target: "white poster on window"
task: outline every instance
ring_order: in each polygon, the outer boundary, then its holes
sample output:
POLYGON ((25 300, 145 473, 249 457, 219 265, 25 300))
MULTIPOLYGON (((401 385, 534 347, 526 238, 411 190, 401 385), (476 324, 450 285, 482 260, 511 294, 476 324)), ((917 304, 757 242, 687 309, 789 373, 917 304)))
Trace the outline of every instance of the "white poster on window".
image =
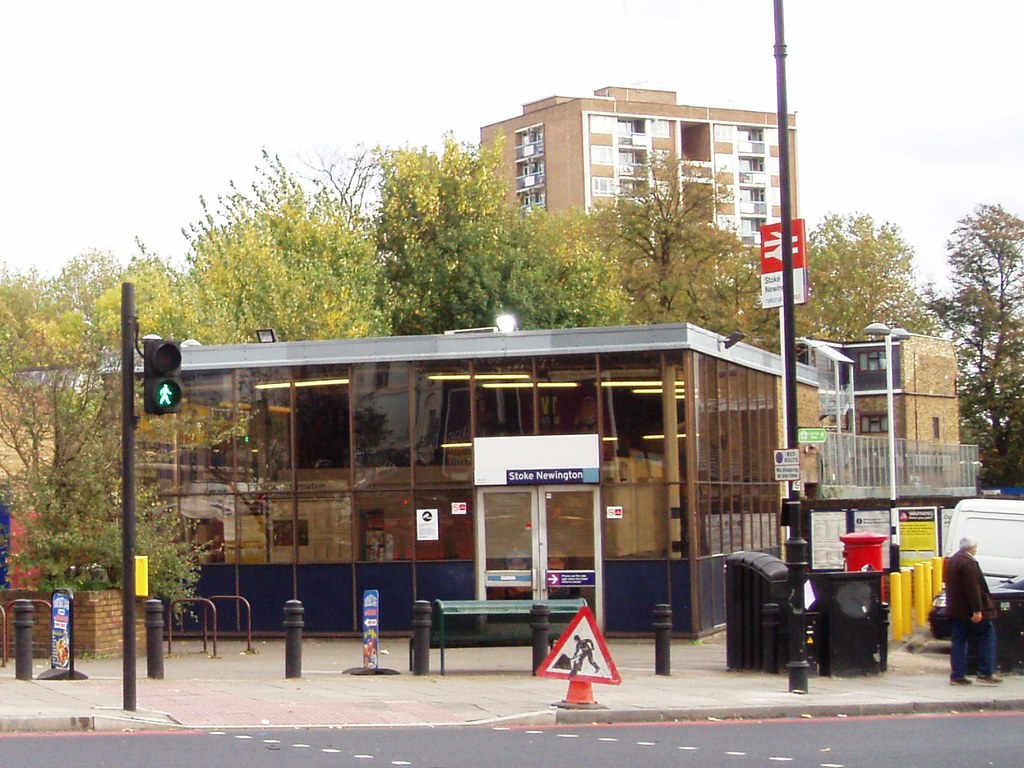
POLYGON ((417 541, 435 541, 439 540, 439 518, 438 509, 417 509, 417 541))

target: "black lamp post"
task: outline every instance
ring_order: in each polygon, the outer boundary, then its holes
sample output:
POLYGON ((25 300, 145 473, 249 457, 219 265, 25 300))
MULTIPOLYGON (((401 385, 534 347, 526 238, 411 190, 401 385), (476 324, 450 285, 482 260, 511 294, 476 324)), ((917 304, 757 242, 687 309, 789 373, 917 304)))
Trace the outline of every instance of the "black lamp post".
MULTIPOLYGON (((792 216, 788 112, 786 83, 783 0, 774 0, 775 36, 780 171, 783 298, 783 333, 782 346, 785 381, 786 425, 786 448, 797 447, 796 347, 792 234, 792 216)), ((807 543, 802 534, 802 524, 798 491, 790 483, 787 497, 783 502, 783 522, 788 524, 790 533, 786 543, 786 563, 788 574, 789 608, 788 630, 789 648, 789 692, 806 693, 808 688, 808 673, 804 584, 807 561, 807 543)))

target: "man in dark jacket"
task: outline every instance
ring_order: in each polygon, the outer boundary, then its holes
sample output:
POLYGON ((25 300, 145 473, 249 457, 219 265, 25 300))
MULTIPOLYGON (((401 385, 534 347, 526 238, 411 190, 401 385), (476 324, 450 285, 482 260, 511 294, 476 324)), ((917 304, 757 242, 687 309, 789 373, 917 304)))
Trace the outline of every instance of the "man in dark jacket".
POLYGON ((951 626, 950 683, 954 685, 966 685, 973 682, 966 677, 968 636, 974 634, 977 639, 977 681, 992 684, 1001 683, 1002 679, 996 675, 995 664, 996 645, 995 630, 992 620, 995 616, 994 607, 985 578, 975 556, 978 545, 974 539, 966 537, 960 540, 959 551, 947 559, 944 566, 944 577, 946 592, 946 610, 951 626))

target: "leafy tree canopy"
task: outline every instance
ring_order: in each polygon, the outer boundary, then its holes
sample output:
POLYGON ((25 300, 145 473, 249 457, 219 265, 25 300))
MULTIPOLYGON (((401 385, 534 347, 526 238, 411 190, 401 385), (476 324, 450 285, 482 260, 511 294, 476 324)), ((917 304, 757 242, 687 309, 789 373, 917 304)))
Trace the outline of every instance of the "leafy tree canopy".
POLYGON ((952 287, 947 294, 932 290, 930 304, 945 331, 951 335, 957 345, 960 374, 959 388, 961 413, 965 439, 978 444, 983 456, 982 482, 990 486, 1024 485, 1024 406, 1020 394, 1024 379, 1024 221, 997 205, 981 205, 958 223, 947 244, 952 287))
POLYGON ((877 224, 871 216, 859 213, 845 216, 833 214, 826 216, 808 235, 808 262, 810 285, 809 303, 799 306, 797 324, 799 335, 825 339, 844 340, 863 338, 863 329, 872 322, 882 322, 918 333, 933 333, 937 328, 922 295, 913 263, 913 250, 904 240, 898 227, 890 223, 877 224))

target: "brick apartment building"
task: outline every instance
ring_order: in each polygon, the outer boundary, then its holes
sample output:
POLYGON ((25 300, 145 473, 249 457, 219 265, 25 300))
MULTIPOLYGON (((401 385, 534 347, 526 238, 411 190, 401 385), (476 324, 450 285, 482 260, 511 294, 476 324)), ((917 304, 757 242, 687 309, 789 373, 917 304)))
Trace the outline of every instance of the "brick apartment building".
MULTIPOLYGON (((512 183, 511 202, 523 208, 544 208, 556 212, 579 207, 587 210, 614 196, 645 170, 654 152, 684 160, 691 172, 720 180, 731 201, 719 213, 719 224, 733 227, 747 243, 759 243, 760 225, 780 219, 781 211, 777 117, 776 113, 681 105, 672 91, 607 86, 583 98, 554 96, 523 105, 523 114, 481 128, 481 140, 484 145, 503 137, 504 169, 512 183)), ((790 115, 790 160, 794 217, 798 216, 797 207, 795 115, 790 115)))

